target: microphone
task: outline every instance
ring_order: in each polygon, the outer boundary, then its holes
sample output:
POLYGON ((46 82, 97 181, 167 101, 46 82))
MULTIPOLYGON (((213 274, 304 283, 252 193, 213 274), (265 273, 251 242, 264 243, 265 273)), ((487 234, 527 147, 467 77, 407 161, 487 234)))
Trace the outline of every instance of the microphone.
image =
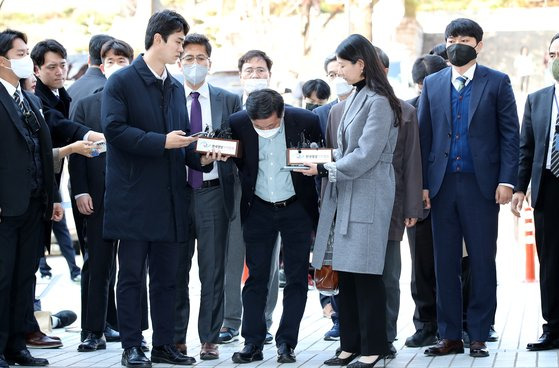
POLYGON ((311 142, 309 148, 314 149, 318 149, 319 147, 319 145, 315 142, 311 142))

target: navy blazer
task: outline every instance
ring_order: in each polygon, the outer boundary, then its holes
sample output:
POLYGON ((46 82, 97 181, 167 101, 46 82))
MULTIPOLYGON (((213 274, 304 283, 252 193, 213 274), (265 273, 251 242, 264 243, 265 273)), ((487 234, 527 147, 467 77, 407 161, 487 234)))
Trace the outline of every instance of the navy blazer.
POLYGON ((70 106, 69 112, 69 116, 73 121, 76 112, 77 104, 80 100, 94 93, 102 90, 107 80, 100 68, 90 66, 83 75, 70 86, 67 91, 73 102, 70 106))
MULTIPOLYGON (((254 200, 254 194, 258 172, 259 152, 258 136, 246 111, 244 110, 231 115, 229 121, 234 139, 241 140, 242 157, 234 161, 239 169, 242 192, 241 205, 241 221, 245 220, 254 200)), ((284 116, 286 144, 288 148, 297 146, 302 132, 307 139, 312 142, 322 142, 318 116, 307 110, 286 106, 284 116)), ((316 225, 318 221, 318 200, 315 186, 314 177, 305 176, 301 173, 296 173, 292 171, 291 175, 295 192, 297 197, 316 225)))
MULTIPOLYGON (((515 100, 509 77, 505 74, 478 64, 471 82, 472 86, 468 118, 468 142, 472 155, 476 179, 483 196, 493 201, 498 183, 517 184, 518 171, 519 125, 515 100)), ((423 188, 429 190, 430 198, 434 198, 438 193, 447 169, 452 135, 451 90, 452 86, 451 80, 452 68, 446 68, 425 78, 419 102, 418 114, 423 170, 423 188)))
POLYGON ((531 192, 532 206, 537 207, 537 203, 542 174, 546 167, 547 156, 549 145, 550 123, 555 90, 553 85, 528 95, 525 106, 520 141, 519 176, 516 190, 526 193, 531 180, 531 192))
MULTIPOLYGON (((11 216, 19 216, 24 214, 28 207, 31 193, 31 183, 32 179, 29 174, 28 167, 33 161, 23 132, 24 126, 21 120, 20 114, 12 96, 10 96, 2 84, 0 84, 0 136, 2 140, 0 147, 0 217, 11 216)), ((44 210, 43 215, 45 220, 51 220, 53 201, 59 202, 60 198, 55 187, 51 139, 48 127, 41 112, 40 101, 33 95, 23 91, 23 95, 28 101, 40 124, 39 136, 41 161, 43 173, 44 195, 44 210)))
POLYGON ((331 109, 334 105, 338 103, 338 99, 337 98, 329 103, 319 107, 315 108, 312 112, 316 114, 319 118, 321 130, 323 137, 327 136, 326 135, 326 129, 328 120, 328 116, 331 109))
POLYGON ((166 134, 175 130, 189 131, 189 126, 184 88, 169 72, 164 84, 153 75, 140 54, 131 65, 118 71, 108 79, 104 89, 101 112, 101 123, 107 142, 107 153, 104 231, 105 239, 121 239, 154 242, 185 242, 187 233, 187 210, 188 206, 185 163, 193 168, 207 173, 214 167, 210 164, 202 168, 200 164, 200 155, 194 152, 194 144, 184 149, 165 149, 166 134))

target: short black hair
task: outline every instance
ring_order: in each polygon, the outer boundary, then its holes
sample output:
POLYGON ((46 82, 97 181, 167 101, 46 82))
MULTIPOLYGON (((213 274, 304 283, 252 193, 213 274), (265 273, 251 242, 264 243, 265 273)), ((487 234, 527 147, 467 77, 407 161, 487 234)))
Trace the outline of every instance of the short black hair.
POLYGON ((328 68, 327 70, 328 64, 329 64, 334 61, 337 61, 336 56, 335 54, 332 54, 325 59, 324 64, 324 69, 327 74, 328 72, 328 68))
POLYGON ((445 61, 441 56, 435 55, 425 55, 418 58, 414 63, 412 69, 412 76, 413 82, 419 84, 423 83, 424 78, 429 75, 439 71, 447 67, 448 66, 445 61))
POLYGON ((388 69, 390 65, 390 61, 388 55, 380 48, 376 46, 374 46, 380 61, 384 67, 384 68, 388 69))
POLYGON ((89 44, 89 59, 90 65, 99 66, 102 62, 101 50, 103 45, 109 41, 114 39, 114 37, 107 35, 103 34, 99 34, 91 37, 89 44))
POLYGON ((186 36, 190 28, 186 20, 178 13, 168 9, 154 13, 148 21, 145 38, 145 49, 148 50, 153 44, 155 34, 159 34, 166 43, 168 38, 171 34, 178 32, 183 32, 186 36))
POLYGON ((431 55, 437 55, 441 57, 445 60, 448 60, 448 56, 446 48, 446 43, 440 43, 436 45, 429 51, 430 56, 431 55))
POLYGON ((27 45, 27 36, 22 32, 10 29, 6 29, 0 33, 0 56, 6 57, 8 51, 12 49, 14 40, 19 38, 23 40, 27 45))
POLYGON ((278 117, 283 117, 284 103, 282 96, 277 92, 271 89, 260 89, 249 94, 245 104, 247 113, 251 120, 264 119, 268 118, 275 112, 278 117))
POLYGON ((258 58, 263 59, 266 63, 269 72, 271 72, 271 70, 273 63, 272 61, 266 53, 260 50, 250 50, 240 57, 238 61, 238 69, 240 73, 242 70, 242 66, 247 62, 254 58, 258 58))
POLYGON ((211 57, 212 49, 212 47, 209 40, 205 35, 196 33, 192 33, 185 37, 185 39, 183 43, 183 48, 185 48, 189 45, 192 44, 201 45, 205 47, 206 53, 209 57, 211 57))
POLYGON ((124 41, 116 39, 112 39, 104 43, 99 54, 103 62, 108 52, 111 51, 117 56, 122 56, 127 58, 131 62, 133 61, 134 53, 132 48, 129 44, 124 41))
POLYGON ((35 65, 40 68, 44 64, 45 54, 48 52, 53 52, 57 54, 64 59, 68 58, 66 50, 62 44, 57 41, 53 39, 46 39, 36 44, 33 48, 30 55, 35 65))
POLYGON ((483 35, 483 30, 479 24, 472 20, 467 18, 457 18, 447 25, 445 32, 445 41, 450 37, 467 36, 474 37, 478 43, 482 41, 483 35))
POLYGON ((554 35, 551 40, 550 43, 549 47, 551 47, 551 44, 557 39, 559 39, 559 33, 558 33, 554 35))
POLYGON ((328 99, 331 93, 329 85, 321 79, 313 79, 309 80, 303 84, 302 89, 303 96, 310 99, 312 92, 316 92, 316 96, 321 100, 328 99))

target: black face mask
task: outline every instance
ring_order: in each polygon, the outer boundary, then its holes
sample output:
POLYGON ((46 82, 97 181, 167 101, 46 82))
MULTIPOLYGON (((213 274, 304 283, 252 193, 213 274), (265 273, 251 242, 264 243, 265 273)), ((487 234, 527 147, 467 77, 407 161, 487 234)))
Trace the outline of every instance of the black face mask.
POLYGON ((320 104, 310 103, 306 103, 305 108, 310 111, 311 111, 320 106, 321 106, 320 104))
POLYGON ((450 63, 455 66, 459 67, 463 66, 467 64, 471 61, 477 58, 477 54, 475 48, 469 45, 456 43, 447 47, 447 53, 450 63))

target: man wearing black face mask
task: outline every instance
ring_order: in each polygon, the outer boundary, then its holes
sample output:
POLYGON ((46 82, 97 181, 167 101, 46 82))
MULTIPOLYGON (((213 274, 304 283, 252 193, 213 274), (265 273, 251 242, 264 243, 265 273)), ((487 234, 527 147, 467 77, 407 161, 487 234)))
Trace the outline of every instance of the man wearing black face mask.
POLYGON ((323 105, 328 102, 330 95, 330 88, 328 84, 324 81, 320 79, 312 79, 314 80, 309 80, 303 84, 302 89, 306 109, 311 111, 318 107, 323 105))
POLYGON ((437 317, 440 339, 438 344, 426 350, 425 354, 435 356, 465 352, 462 337, 462 300, 460 276, 462 253, 462 238, 465 242, 471 265, 470 295, 467 310, 467 332, 471 340, 470 355, 474 357, 485 357, 489 355, 486 344, 496 302, 496 270, 495 261, 499 205, 511 202, 512 188, 517 184, 519 143, 518 122, 515 100, 509 77, 502 73, 477 64, 477 55, 482 49, 483 29, 471 19, 460 18, 450 22, 445 31, 448 58, 452 66, 425 78, 418 111, 423 168, 424 202, 426 208, 431 208, 437 287, 437 317))

